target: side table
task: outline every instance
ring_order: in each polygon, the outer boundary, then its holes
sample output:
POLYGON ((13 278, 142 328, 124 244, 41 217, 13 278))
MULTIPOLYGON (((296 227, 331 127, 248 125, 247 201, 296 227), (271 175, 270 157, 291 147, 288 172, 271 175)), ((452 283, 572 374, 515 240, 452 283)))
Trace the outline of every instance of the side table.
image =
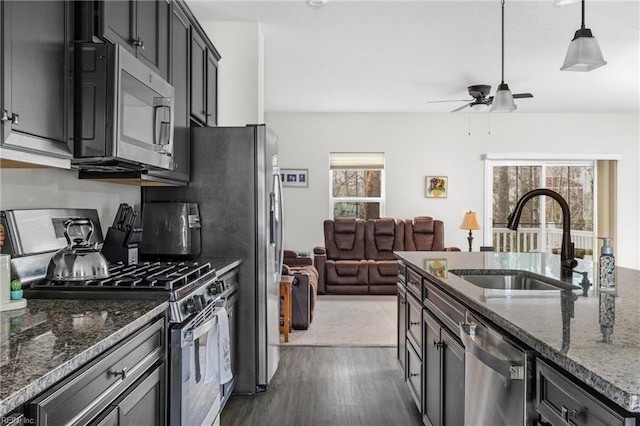
POLYGON ((284 335, 284 342, 288 342, 289 338, 289 333, 292 332, 292 322, 291 318, 292 312, 292 300, 291 295, 294 276, 282 276, 281 278, 279 290, 280 300, 280 333, 284 335))

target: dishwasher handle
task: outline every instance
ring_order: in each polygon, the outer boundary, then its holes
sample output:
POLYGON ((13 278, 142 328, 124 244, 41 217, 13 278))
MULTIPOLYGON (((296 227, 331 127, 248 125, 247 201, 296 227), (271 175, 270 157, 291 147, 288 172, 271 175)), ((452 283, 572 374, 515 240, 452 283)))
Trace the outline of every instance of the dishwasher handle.
POLYGON ((499 346, 510 345, 499 337, 497 339, 503 340, 497 344, 491 341, 496 339, 496 336, 490 336, 490 333, 496 333, 479 323, 471 322, 473 323, 460 323, 460 337, 465 347, 465 350, 489 367, 501 375, 506 385, 511 380, 524 380, 524 366, 513 360, 501 354, 499 346))

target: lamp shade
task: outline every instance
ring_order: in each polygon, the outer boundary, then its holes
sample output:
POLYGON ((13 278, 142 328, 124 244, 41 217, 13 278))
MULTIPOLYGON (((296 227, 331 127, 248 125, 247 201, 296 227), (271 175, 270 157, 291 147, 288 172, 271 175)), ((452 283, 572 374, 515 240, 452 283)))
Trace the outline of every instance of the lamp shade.
POLYGON ((563 64, 560 70, 571 71, 580 71, 585 72, 598 68, 607 64, 603 57, 597 40, 588 28, 577 30, 573 40, 571 41, 563 64))
POLYGON ((471 230, 477 230, 481 229, 479 224, 478 222, 477 215, 474 211, 470 211, 465 213, 463 220, 460 226, 460 229, 471 230))
POLYGON ((491 107, 490 112, 511 112, 517 109, 513 96, 507 84, 503 82, 499 85, 493 100, 491 107))

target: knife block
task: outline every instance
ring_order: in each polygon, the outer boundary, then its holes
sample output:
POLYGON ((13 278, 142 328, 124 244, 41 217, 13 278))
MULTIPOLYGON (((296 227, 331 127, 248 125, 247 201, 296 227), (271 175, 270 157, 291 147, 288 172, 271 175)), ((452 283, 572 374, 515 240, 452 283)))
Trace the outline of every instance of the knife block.
POLYGON ((112 264, 120 262, 129 265, 138 263, 138 249, 141 239, 142 229, 134 228, 128 231, 124 231, 109 226, 101 252, 107 261, 112 264))

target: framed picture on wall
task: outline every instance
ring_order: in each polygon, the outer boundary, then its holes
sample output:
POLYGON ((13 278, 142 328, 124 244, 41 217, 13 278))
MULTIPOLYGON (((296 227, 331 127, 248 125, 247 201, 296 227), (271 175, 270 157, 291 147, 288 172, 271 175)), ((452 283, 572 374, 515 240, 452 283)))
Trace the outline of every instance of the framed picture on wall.
POLYGON ((308 169, 280 169, 281 179, 283 186, 292 187, 308 187, 308 169))
POLYGON ((445 176, 426 176, 425 181, 425 198, 446 198, 448 194, 448 178, 445 176))

